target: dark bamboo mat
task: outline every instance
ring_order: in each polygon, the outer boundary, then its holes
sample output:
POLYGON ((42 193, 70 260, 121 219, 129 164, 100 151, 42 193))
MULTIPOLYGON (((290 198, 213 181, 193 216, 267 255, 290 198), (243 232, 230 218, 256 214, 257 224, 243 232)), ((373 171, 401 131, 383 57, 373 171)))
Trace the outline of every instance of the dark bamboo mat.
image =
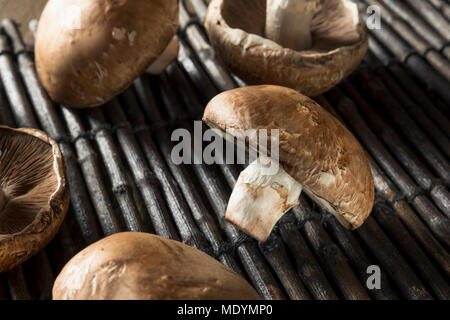
POLYGON ((376 186, 376 204, 371 216, 361 228, 353 232, 343 229, 335 219, 302 195, 299 205, 283 217, 266 243, 259 243, 245 235, 224 220, 225 209, 233 186, 242 168, 236 165, 174 165, 171 161, 171 132, 181 127, 193 132, 193 120, 199 120, 206 103, 218 93, 244 84, 241 80, 230 74, 212 50, 201 22, 206 13, 206 2, 202 0, 187 0, 181 7, 180 56, 160 77, 142 76, 125 92, 103 107, 90 110, 73 110, 56 105, 50 101, 37 80, 31 51, 24 46, 15 25, 4 19, 0 36, 0 123, 12 126, 41 128, 59 143, 67 164, 67 171, 71 192, 71 207, 59 233, 46 249, 16 269, 0 276, 0 299, 49 299, 54 278, 69 259, 84 247, 106 235, 127 230, 150 232, 182 241, 207 253, 247 278, 265 299, 450 299, 450 259, 448 250, 450 246, 450 130, 449 3, 445 0, 426 0, 414 8, 415 0, 358 0, 362 14, 366 19, 366 5, 378 5, 382 10, 382 30, 372 30, 370 51, 359 69, 340 85, 316 100, 347 125, 368 151, 376 186), (369 265, 379 265, 382 273, 381 290, 369 290, 366 285, 369 265))

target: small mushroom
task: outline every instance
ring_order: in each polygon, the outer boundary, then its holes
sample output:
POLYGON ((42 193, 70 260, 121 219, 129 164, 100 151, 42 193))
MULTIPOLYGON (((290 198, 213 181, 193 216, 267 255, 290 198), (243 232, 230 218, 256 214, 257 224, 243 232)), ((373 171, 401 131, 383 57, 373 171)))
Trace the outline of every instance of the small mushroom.
POLYGON ((368 32, 358 12, 357 5, 348 0, 213 0, 209 6, 205 24, 212 44, 222 59, 234 73, 249 84, 274 84, 293 88, 308 96, 318 96, 333 87, 355 70, 360 63, 368 48, 368 32))
POLYGON ((0 126, 0 273, 8 271, 25 261, 44 247, 53 238, 64 218, 69 206, 69 191, 65 175, 65 167, 63 159, 57 144, 42 132, 34 129, 16 129, 0 126))
MULTIPOLYGON (((129 86, 143 72, 162 55, 178 29, 178 0, 49 0, 40 19, 35 44, 36 66, 38 75, 44 87, 54 101, 72 107, 91 107, 104 104, 129 86)), ((173 49, 165 53, 174 53, 173 49)))
POLYGON ((253 300, 260 299, 255 290, 241 277, 203 252, 176 241, 149 234, 136 232, 126 232, 113 235, 103 239, 91 245, 79 253, 68 262, 56 279, 53 289, 53 300, 59 300, 235 300, 253 300))
POLYGON ((314 101, 292 89, 270 85, 239 88, 222 93, 210 101, 204 113, 203 121, 216 130, 221 130, 223 136, 233 137, 249 145, 249 150, 255 150, 268 156, 259 158, 250 164, 240 175, 228 203, 226 218, 251 236, 261 241, 265 241, 276 223, 285 212, 297 204, 299 195, 303 191, 319 205, 335 216, 345 228, 354 229, 361 226, 370 213, 374 202, 374 184, 368 160, 363 149, 351 133, 334 117, 314 101), (255 138, 247 132, 267 130, 267 141, 255 138), (268 148, 260 149, 261 145, 271 146, 276 142, 278 146, 278 156, 274 157, 268 148), (267 170, 268 164, 277 164, 276 170, 267 170))

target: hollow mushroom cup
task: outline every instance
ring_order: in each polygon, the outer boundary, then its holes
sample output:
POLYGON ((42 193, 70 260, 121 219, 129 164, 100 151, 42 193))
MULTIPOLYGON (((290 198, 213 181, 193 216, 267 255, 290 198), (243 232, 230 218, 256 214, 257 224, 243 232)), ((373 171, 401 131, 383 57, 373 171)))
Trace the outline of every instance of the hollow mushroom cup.
POLYGON ((79 253, 68 262, 56 279, 53 289, 53 300, 260 300, 259 296, 247 281, 208 255, 183 243, 147 233, 131 232, 124 232, 107 237, 91 245, 79 253))
POLYGON ((98 106, 104 104, 131 85, 134 80, 148 68, 153 72, 161 72, 168 63, 177 56, 178 50, 177 41, 174 36, 178 28, 178 0, 49 0, 40 18, 35 43, 35 58, 37 73, 43 86, 54 101, 67 106, 81 108, 98 106))
POLYGON ((69 191, 65 174, 65 165, 58 145, 43 132, 35 129, 14 129, 0 125, 0 273, 7 272, 28 259, 46 246, 56 233, 64 218, 69 206, 69 191))
POLYGON ((368 30, 359 15, 356 5, 349 0, 214 0, 209 4, 205 25, 211 42, 217 53, 233 73, 250 85, 273 84, 293 88, 308 96, 317 96, 329 90, 354 71, 360 63, 368 48, 368 30))
POLYGON ((334 117, 311 99, 290 88, 272 85, 246 87, 223 92, 210 101, 204 112, 203 121, 225 138, 247 144, 249 150, 257 150, 261 156, 251 163, 240 175, 229 200, 225 218, 259 241, 265 241, 282 215, 297 204, 302 190, 320 206, 335 216, 342 225, 349 229, 355 229, 361 226, 370 213, 374 202, 374 185, 371 170, 365 152, 354 136, 334 117), (266 140, 261 139, 260 130, 266 131, 266 140), (273 150, 278 154, 275 158, 273 150), (276 143, 276 149, 271 148, 276 143))

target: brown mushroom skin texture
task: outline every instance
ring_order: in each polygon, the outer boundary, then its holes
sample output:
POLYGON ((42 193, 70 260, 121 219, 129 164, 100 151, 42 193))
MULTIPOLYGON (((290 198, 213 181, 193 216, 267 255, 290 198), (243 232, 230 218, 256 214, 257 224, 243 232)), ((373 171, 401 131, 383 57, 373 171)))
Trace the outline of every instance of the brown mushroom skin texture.
POLYGON ((56 279, 53 289, 53 300, 60 300, 217 300, 244 299, 255 300, 260 298, 254 289, 241 277, 203 252, 188 246, 180 242, 145 233, 133 232, 125 232, 116 234, 103 239, 86 248, 69 261, 56 279))
POLYGON ((80 108, 97 106, 105 103, 124 90, 157 59, 167 46, 178 29, 178 0, 49 0, 41 16, 36 37, 35 50, 35 59, 38 76, 43 86, 54 101, 67 106, 80 108))
POLYGON ((32 136, 42 141, 50 146, 53 159, 53 168, 57 181, 52 194, 48 201, 48 207, 43 207, 38 214, 30 224, 20 231, 12 234, 0 234, 0 274, 11 270, 25 261, 42 249, 51 241, 56 234, 65 216, 69 206, 70 200, 70 193, 65 173, 66 167, 60 150, 56 142, 47 136, 44 132, 34 129, 15 129, 4 126, 0 126, 0 131, 8 131, 12 133, 23 134, 32 136))
POLYGON ((212 99, 205 109, 203 120, 211 126, 225 130, 232 135, 242 139, 242 130, 257 129, 266 129, 270 138, 272 129, 279 129, 279 153, 280 165, 287 173, 301 184, 305 192, 317 202, 322 199, 332 206, 327 208, 346 228, 353 229, 360 227, 373 209, 374 197, 374 184, 369 162, 364 150, 356 139, 344 125, 314 101, 292 89, 271 85, 245 87, 224 92, 212 99))
MULTIPOLYGON (((361 18, 354 28, 343 28, 337 20, 334 25, 320 29, 320 35, 313 34, 314 46, 310 50, 298 51, 283 47, 268 39, 264 35, 266 0, 214 0, 209 4, 205 25, 212 45, 219 56, 233 73, 250 85, 273 84, 293 88, 305 95, 311 97, 317 96, 331 89, 352 73, 361 62, 368 49, 368 31, 361 18), (344 33, 335 35, 329 31, 337 32, 344 29, 344 33)), ((324 0, 324 7, 336 5, 343 9, 343 4, 339 2, 351 0, 324 0)), ((320 26, 319 18, 312 22, 320 26)), ((330 13, 336 10, 330 7, 330 13)))

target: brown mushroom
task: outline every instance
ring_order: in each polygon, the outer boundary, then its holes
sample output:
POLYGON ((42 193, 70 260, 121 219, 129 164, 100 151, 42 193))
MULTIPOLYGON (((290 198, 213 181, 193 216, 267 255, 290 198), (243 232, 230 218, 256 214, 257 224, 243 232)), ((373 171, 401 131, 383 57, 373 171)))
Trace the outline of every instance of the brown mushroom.
POLYGON ((358 13, 357 6, 349 0, 213 0, 209 6, 205 24, 212 44, 222 59, 234 73, 249 84, 273 84, 285 86, 295 89, 308 96, 317 96, 333 87, 355 70, 360 63, 368 48, 368 32, 358 13))
POLYGON ((241 277, 203 252, 176 241, 167 239, 151 234, 135 232, 124 232, 107 237, 91 245, 79 253, 68 262, 56 279, 53 289, 53 299, 58 300, 187 300, 260 299, 254 289, 241 277))
POLYGON ((65 165, 59 149, 56 143, 41 131, 33 129, 16 129, 0 126, 0 273, 10 270, 23 262, 39 251, 53 238, 64 218, 69 205, 69 191, 65 176, 65 165))
POLYGON ((298 203, 298 197, 303 190, 318 204, 336 217, 341 224, 350 229, 359 228, 370 213, 374 202, 374 184, 368 160, 363 149, 351 133, 334 117, 314 101, 292 89, 278 86, 268 85, 241 88, 228 91, 220 94, 211 100, 204 113, 203 120, 211 127, 222 132, 223 136, 234 137, 249 144, 249 149, 253 149, 268 155, 271 164, 277 163, 276 170, 266 174, 263 170, 267 164, 261 162, 260 158, 251 163, 240 175, 229 201, 226 213, 226 218, 248 234, 261 241, 265 241, 276 223, 283 214, 298 203), (267 141, 263 143, 268 146, 278 143, 277 157, 273 157, 272 147, 261 150, 262 139, 247 132, 267 130, 267 141))
POLYGON ((172 39, 178 28, 178 0, 49 0, 40 19, 35 44, 36 66, 39 77, 44 87, 54 101, 72 107, 90 107, 104 104, 125 89, 161 55, 172 39))
POLYGON ((177 58, 180 44, 177 36, 174 36, 166 48, 160 56, 150 66, 147 70, 147 72, 154 75, 158 75, 162 74, 167 67, 177 58))

